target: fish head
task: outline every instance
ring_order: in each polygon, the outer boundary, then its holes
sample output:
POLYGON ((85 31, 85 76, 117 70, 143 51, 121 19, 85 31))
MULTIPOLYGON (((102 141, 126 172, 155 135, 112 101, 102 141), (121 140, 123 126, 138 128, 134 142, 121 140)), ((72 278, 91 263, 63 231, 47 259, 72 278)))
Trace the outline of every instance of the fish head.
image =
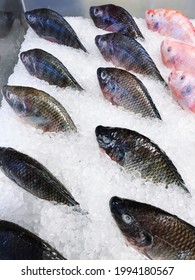
POLYGON ((113 68, 105 68, 101 67, 97 69, 97 74, 100 86, 103 93, 104 97, 114 104, 115 104, 114 99, 115 96, 117 91, 117 83, 114 76, 113 77, 112 73, 113 68))
POLYGON ((132 200, 124 199, 115 196, 111 198, 109 204, 112 215, 119 228, 129 243, 137 249, 141 251, 143 251, 152 246, 153 242, 153 237, 151 233, 148 229, 148 228, 144 226, 144 223, 142 223, 142 219, 144 219, 144 214, 145 216, 148 214, 143 212, 143 209, 138 206, 141 205, 137 202, 132 200))
POLYGON ((43 14, 42 11, 44 9, 36 9, 34 10, 25 12, 25 17, 27 22, 37 34, 42 38, 45 31, 45 23, 46 19, 45 19, 43 14))
POLYGON ((26 112, 26 108, 25 99, 22 91, 16 89, 16 88, 17 87, 6 85, 2 87, 2 93, 4 97, 7 102, 17 115, 21 116, 25 114, 26 112))
POLYGON ((37 22, 37 17, 34 13, 33 11, 28 11, 24 13, 26 21, 27 21, 30 26, 35 26, 37 22))
POLYGON ((114 44, 112 43, 113 35, 114 34, 105 34, 103 35, 97 35, 95 38, 95 43, 99 50, 102 55, 106 61, 111 61, 114 54, 114 44))
POLYGON ((126 138, 127 138, 125 134, 126 130, 124 129, 108 127, 101 126, 97 126, 95 130, 96 138, 100 148, 113 160, 122 165, 124 164, 126 152, 129 151, 128 145, 126 142, 126 138))
POLYGON ((20 58, 26 68, 31 75, 35 75, 36 73, 36 61, 35 56, 34 56, 32 51, 30 49, 29 51, 25 51, 20 54, 20 58))
POLYGON ((145 12, 145 19, 147 26, 150 30, 157 31, 159 31, 161 23, 161 17, 158 11, 159 10, 151 9, 150 9, 145 12))
POLYGON ((112 4, 107 4, 109 5, 94 6, 90 7, 89 13, 94 23, 97 27, 107 31, 116 32, 120 30, 124 25, 122 21, 121 23, 121 10, 123 10, 122 8, 112 4))
POLYGON ((164 40, 161 44, 161 54, 162 60, 165 65, 166 66, 170 68, 175 68, 175 66, 179 59, 178 56, 177 52, 177 48, 175 46, 174 41, 170 40, 164 40))

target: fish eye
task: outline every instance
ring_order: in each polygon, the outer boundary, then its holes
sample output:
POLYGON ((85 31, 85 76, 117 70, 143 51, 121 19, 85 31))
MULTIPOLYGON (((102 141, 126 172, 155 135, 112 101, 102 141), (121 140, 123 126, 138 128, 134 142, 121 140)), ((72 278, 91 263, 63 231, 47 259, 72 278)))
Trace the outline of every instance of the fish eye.
POLYGON ((130 215, 126 214, 122 214, 122 220, 127 224, 131 224, 132 222, 132 217, 130 215))
POLYGON ((180 77, 180 80, 184 80, 185 78, 184 74, 183 76, 182 74, 180 77))
POLYGON ((104 135, 102 138, 102 139, 105 144, 109 144, 110 143, 110 139, 106 136, 104 135))
POLYGON ((107 75, 106 71, 102 71, 101 73, 101 77, 104 81, 106 79, 108 75, 107 75))
POLYGON ((94 15, 97 16, 98 16, 99 12, 99 9, 98 8, 94 8, 94 15))
POLYGON ((34 19, 34 18, 30 13, 28 16, 28 19, 31 23, 34 19))
POLYGON ((168 47, 167 50, 169 53, 171 51, 171 47, 168 47))

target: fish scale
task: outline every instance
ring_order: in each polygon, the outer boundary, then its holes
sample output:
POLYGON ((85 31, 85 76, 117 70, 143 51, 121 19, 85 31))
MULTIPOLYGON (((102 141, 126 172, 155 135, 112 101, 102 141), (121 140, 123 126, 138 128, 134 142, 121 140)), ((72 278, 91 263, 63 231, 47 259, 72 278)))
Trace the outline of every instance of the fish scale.
POLYGON ((83 89, 74 78, 67 69, 56 57, 41 49, 30 49, 32 50, 25 51, 20 54, 20 56, 21 60, 28 71, 31 75, 35 76, 40 79, 43 80, 47 81, 50 85, 55 85, 60 87, 65 88, 69 86, 77 90, 83 90, 83 89))
POLYGON ((76 131, 76 127, 74 123, 69 115, 65 109, 58 101, 48 94, 40 90, 33 88, 29 87, 15 86, 11 86, 5 85, 2 90, 3 95, 10 106, 19 117, 25 122, 37 128, 41 129, 45 132, 49 131, 52 132, 59 132, 76 131))
POLYGON ((102 68, 98 68, 97 73, 98 78, 101 89, 106 99, 108 99, 112 104, 121 106, 127 110, 130 111, 141 114, 143 118, 144 117, 148 117, 162 119, 147 89, 141 81, 134 75, 124 70, 115 68, 106 68, 100 67, 102 68))
POLYGON ((98 126, 95 131, 97 140, 99 145, 111 158, 119 164, 124 167, 127 172, 139 171, 142 177, 155 183, 164 183, 167 187, 169 184, 173 184, 180 188, 182 188, 185 192, 189 192, 181 176, 172 162, 163 150, 158 147, 158 145, 153 142, 148 138, 142 135, 135 131, 123 128, 117 128, 98 126))
POLYGON ((52 175, 50 171, 37 161, 29 156, 11 148, 0 147, 0 169, 7 177, 13 181, 22 188, 34 195, 42 199, 53 201, 60 203, 66 204, 70 206, 74 206, 78 204, 70 193, 60 181, 56 177, 52 175))
POLYGON ((46 242, 33 233, 18 225, 14 223, 4 220, 0 220, 0 260, 66 260, 58 251, 53 248, 46 242))
POLYGON ((195 228, 191 225, 177 217, 161 209, 148 204, 118 197, 112 197, 110 200, 110 209, 113 217, 119 228, 128 242, 128 244, 150 259, 157 260, 195 260, 195 228))
POLYGON ((156 66, 152 59, 143 47, 143 46, 134 39, 129 36, 126 36, 120 33, 109 33, 102 35, 97 35, 95 38, 95 42, 100 52, 106 61, 111 61, 115 66, 124 68, 125 70, 130 71, 141 74, 162 82, 166 87, 167 85, 156 66))

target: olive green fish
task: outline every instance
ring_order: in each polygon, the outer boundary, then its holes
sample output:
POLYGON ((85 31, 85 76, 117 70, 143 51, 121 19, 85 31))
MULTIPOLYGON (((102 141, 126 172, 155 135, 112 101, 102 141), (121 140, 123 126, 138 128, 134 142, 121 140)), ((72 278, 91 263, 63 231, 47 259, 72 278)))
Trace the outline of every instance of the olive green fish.
POLYGON ((18 225, 14 223, 4 220, 0 220, 0 260, 65 260, 65 258, 56 250, 49 245, 49 244, 33 233, 18 225))
POLYGON ((31 125, 37 128, 41 129, 45 132, 56 132, 63 131, 61 132, 72 131, 76 131, 76 127, 69 115, 65 109, 58 101, 48 94, 43 91, 31 87, 13 86, 5 85, 2 90, 3 95, 10 106, 14 111, 22 120, 31 125))
POLYGON ((73 197, 69 191, 65 187, 49 170, 36 160, 27 155, 20 152, 12 148, 0 147, 0 170, 10 179, 16 183, 16 184, 30 193, 42 199, 59 203, 66 204, 70 206, 74 206, 79 204, 73 197))
POLYGON ((169 184, 173 184, 181 188, 187 192, 189 192, 185 185, 184 181, 174 165, 165 152, 158 147, 158 145, 153 142, 148 138, 142 135, 135 131, 123 128, 117 128, 98 126, 95 131, 98 143, 101 149, 105 151, 111 159, 115 161, 119 164, 124 167, 127 172, 135 171, 139 171, 142 178, 153 181, 155 183, 164 183, 167 187, 169 184))
POLYGON ((129 245, 133 247, 148 258, 154 260, 195 260, 195 227, 182 220, 176 216, 169 213, 161 209, 148 204, 143 203, 132 200, 119 198, 120 197, 112 197, 110 201, 110 209, 113 217, 122 233, 126 239, 129 245))
POLYGON ((74 78, 70 73, 66 67, 57 58, 51 54, 41 49, 31 49, 20 54, 20 58, 30 75, 37 77, 39 79, 46 81, 51 85, 55 85, 60 87, 62 88, 71 87, 74 89, 82 91, 83 89, 74 78))
POLYGON ((118 105, 130 111, 141 114, 142 117, 146 117, 162 119, 147 89, 141 81, 134 75, 124 70, 116 68, 101 68, 103 67, 97 69, 97 74, 100 86, 104 96, 108 100, 114 105, 118 105))

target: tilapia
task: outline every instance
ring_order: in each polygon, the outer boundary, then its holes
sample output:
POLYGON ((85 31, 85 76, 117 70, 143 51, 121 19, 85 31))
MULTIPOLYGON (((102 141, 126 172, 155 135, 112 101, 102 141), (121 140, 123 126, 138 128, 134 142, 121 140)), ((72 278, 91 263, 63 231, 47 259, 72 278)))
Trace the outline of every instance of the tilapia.
POLYGON ((189 192, 181 176, 172 162, 163 150, 160 149, 159 146, 143 135, 142 135, 135 131, 123 128, 119 128, 117 127, 113 128, 111 127, 97 126, 95 132, 97 139, 100 148, 104 150, 112 160, 116 161, 119 165, 123 166, 127 172, 138 171, 143 179, 149 180, 155 183, 162 183, 166 184, 166 187, 171 184, 173 184, 180 188, 182 188, 185 192, 189 192))
POLYGON ((30 11, 25 12, 25 17, 28 23, 31 27, 36 33, 39 36, 43 38, 52 42, 56 42, 56 43, 72 47, 72 48, 84 50, 82 51, 87 52, 86 48, 83 46, 76 33, 67 21, 58 13, 52 10, 44 8, 40 8, 42 9, 37 9, 30 11))
POLYGON ((195 73, 191 72, 183 71, 173 71, 169 76, 169 86, 172 92, 172 94, 174 98, 183 109, 188 110, 194 113, 195 113, 195 73))
POLYGON ((176 216, 169 213, 161 209, 148 204, 143 203, 132 200, 115 197, 110 198, 110 210, 115 221, 130 246, 134 247, 135 249, 148 258, 154 260, 195 260, 195 227, 182 220, 176 216))
POLYGON ((27 70, 31 75, 43 80, 47 81, 50 85, 55 85, 63 88, 70 87, 71 87, 77 90, 83 90, 83 89, 69 72, 67 68, 54 56, 47 52, 41 49, 31 49, 20 54, 20 58, 27 70))
POLYGON ((0 38, 2 38, 6 37, 9 33, 12 27, 15 17, 13 13, 11 12, 6 12, 0 11, 0 38))
POLYGON ((120 32, 124 34, 129 35, 134 38, 140 38, 144 39, 144 37, 141 32, 132 16, 123 8, 122 7, 111 4, 106 4, 108 5, 94 6, 90 7, 89 13, 93 21, 96 26, 97 27, 107 31, 116 32, 120 32))
POLYGON ((61 132, 72 131, 76 131, 76 127, 74 123, 69 115, 63 106, 54 98, 48 94, 43 91, 31 87, 13 86, 5 85, 2 89, 3 95, 10 106, 19 117, 23 121, 37 128, 41 129, 45 132, 56 132, 63 131, 61 132))
POLYGON ((74 206, 79 204, 73 197, 69 191, 65 187, 49 170, 36 160, 27 155, 20 152, 12 148, 0 147, 0 169, 7 177, 13 181, 19 186, 37 197, 46 200, 69 205, 70 206, 74 206))
POLYGON ((95 38, 95 42, 100 52, 106 61, 112 62, 115 66, 123 68, 128 71, 132 71, 149 77, 158 80, 166 85, 164 80, 152 59, 140 43, 139 43, 134 39, 129 36, 126 36, 120 33, 110 33, 102 35, 97 35, 95 38))
POLYGON ((98 78, 101 89, 106 99, 107 99, 114 105, 122 106, 124 108, 130 111, 141 114, 142 117, 158 118, 161 119, 160 115, 147 89, 141 81, 134 75, 124 70, 115 68, 98 68, 97 73, 98 78))
POLYGON ((33 233, 18 225, 14 223, 4 220, 0 220, 0 260, 66 260, 58 251, 53 248, 46 242, 33 233))
POLYGON ((195 29, 193 25, 189 19, 183 14, 179 11, 166 8, 162 8, 158 9, 151 9, 147 10, 145 14, 145 18, 148 28, 165 36, 169 36, 178 40, 179 40, 183 41, 187 43, 194 44, 195 42, 195 29))

